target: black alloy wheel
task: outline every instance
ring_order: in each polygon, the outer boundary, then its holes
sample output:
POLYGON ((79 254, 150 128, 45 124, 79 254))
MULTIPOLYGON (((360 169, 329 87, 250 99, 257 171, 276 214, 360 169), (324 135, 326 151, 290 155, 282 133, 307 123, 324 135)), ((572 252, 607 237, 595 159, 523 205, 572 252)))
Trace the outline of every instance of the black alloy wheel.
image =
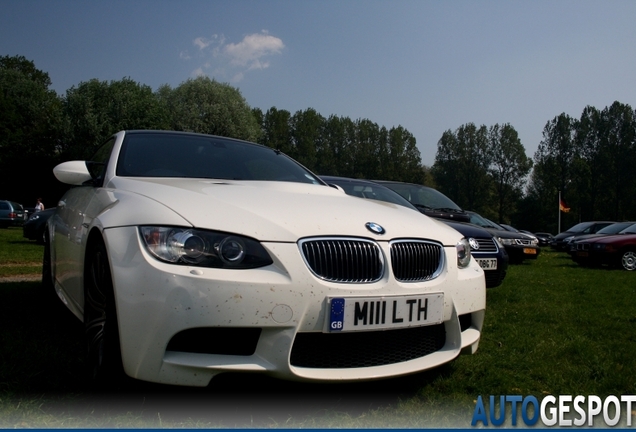
POLYGON ((124 375, 121 357, 117 318, 111 272, 107 252, 103 242, 100 238, 92 240, 87 250, 84 284, 84 315, 85 335, 87 346, 86 367, 88 380, 95 387, 101 389, 111 389, 116 388, 120 385, 124 375))

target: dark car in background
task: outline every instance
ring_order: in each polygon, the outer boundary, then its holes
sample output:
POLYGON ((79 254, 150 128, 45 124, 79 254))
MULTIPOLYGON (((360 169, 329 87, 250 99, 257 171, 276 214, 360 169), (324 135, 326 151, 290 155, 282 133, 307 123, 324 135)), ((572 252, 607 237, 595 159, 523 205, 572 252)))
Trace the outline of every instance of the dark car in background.
MULTIPOLYGON (((468 240, 471 248, 471 254, 484 271, 487 289, 501 285, 506 275, 509 259, 505 248, 486 230, 468 223, 457 222, 447 219, 436 217, 441 221, 458 231, 468 240)), ((421 204, 419 209, 413 205, 401 195, 384 186, 385 182, 381 182, 329 176, 320 176, 327 184, 339 186, 349 195, 370 199, 374 199, 389 202, 411 208, 426 215, 426 210, 429 206, 421 204)))
POLYGON ((396 192, 425 214, 432 217, 461 222, 470 222, 470 217, 455 203, 445 195, 435 189, 425 186, 407 183, 388 181, 374 181, 383 185, 396 192))
POLYGON ((569 241, 576 237, 588 234, 593 234, 610 225, 616 223, 616 221, 588 221, 579 223, 560 233, 554 236, 550 246, 558 251, 563 251, 567 250, 569 241))
POLYGON ((536 240, 536 243, 539 244, 538 238, 535 235, 535 234, 527 230, 521 230, 514 227, 508 224, 504 224, 500 223, 498 224, 493 222, 489 219, 485 219, 487 220, 495 225, 502 226, 505 230, 516 233, 521 233, 526 235, 536 240))
POLYGON ((592 234, 587 234, 578 236, 574 236, 568 239, 567 238, 565 249, 571 256, 578 250, 582 250, 583 246, 587 240, 597 237, 619 234, 625 231, 629 233, 634 230, 633 226, 636 222, 632 221, 628 221, 624 222, 617 222, 607 226, 592 234))
POLYGON ((538 239, 539 245, 540 246, 549 246, 551 243, 554 237, 551 233, 545 232, 535 232, 534 234, 537 239, 538 239))
POLYGON ((485 229, 495 236, 505 248, 508 254, 510 263, 518 264, 523 262, 526 259, 536 259, 540 252, 537 239, 523 233, 510 231, 487 219, 475 212, 469 211, 465 211, 470 217, 470 222, 485 229))
POLYGON ((38 243, 45 243, 45 228, 48 220, 55 212, 56 208, 54 207, 42 211, 34 212, 24 224, 23 227, 23 237, 30 240, 34 240, 38 243))
POLYGON ((636 270, 636 225, 624 229, 620 234, 592 237, 577 242, 577 249, 571 256, 574 261, 581 265, 588 266, 608 266, 618 268, 622 268, 628 271, 632 271, 636 270))
POLYGON ((24 222, 24 209, 22 205, 16 202, 7 200, 0 200, 0 228, 5 228, 11 226, 21 226, 24 222))

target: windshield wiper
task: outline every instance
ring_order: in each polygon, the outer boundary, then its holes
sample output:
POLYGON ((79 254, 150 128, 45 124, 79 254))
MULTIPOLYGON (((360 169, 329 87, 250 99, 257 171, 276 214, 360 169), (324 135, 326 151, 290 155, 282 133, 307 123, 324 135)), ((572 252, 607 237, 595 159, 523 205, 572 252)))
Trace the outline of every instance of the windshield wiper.
POLYGON ((451 213, 463 213, 463 211, 461 210, 456 209, 452 208, 443 207, 441 208, 436 208, 433 210, 439 211, 451 213))
POLYGON ((413 203, 414 206, 418 208, 427 209, 432 210, 432 207, 421 204, 419 204, 413 203))

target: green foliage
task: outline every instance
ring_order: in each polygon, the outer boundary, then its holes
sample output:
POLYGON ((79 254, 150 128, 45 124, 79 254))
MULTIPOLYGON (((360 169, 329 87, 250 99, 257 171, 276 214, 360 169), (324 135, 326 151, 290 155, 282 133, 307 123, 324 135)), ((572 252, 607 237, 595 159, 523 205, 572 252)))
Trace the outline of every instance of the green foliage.
POLYGON ((262 134, 259 143, 278 149, 296 159, 310 169, 322 175, 332 175, 357 178, 382 179, 423 183, 430 181, 422 167, 420 154, 414 136, 400 125, 389 130, 367 119, 352 120, 348 118, 335 116, 324 117, 311 108, 291 114, 288 110, 277 110, 274 106, 264 114, 255 111, 254 116, 260 121, 262 134))
POLYGON ((51 81, 47 73, 36 68, 34 63, 28 60, 23 56, 0 56, 0 69, 7 71, 11 70, 17 72, 26 79, 33 82, 46 89, 51 86, 51 81))
POLYGON ((633 168, 636 164, 636 114, 629 105, 614 102, 611 106, 601 110, 589 106, 584 109, 579 120, 562 114, 546 124, 541 144, 534 157, 534 170, 527 190, 526 207, 532 207, 535 226, 557 232, 558 191, 572 210, 568 213, 561 213, 562 225, 567 227, 581 220, 636 220, 636 204, 633 199, 636 189, 636 177, 633 173, 633 168))
POLYGON ((45 202, 56 202, 65 189, 52 178, 51 170, 60 161, 75 159, 89 159, 108 137, 120 130, 139 129, 166 129, 213 134, 254 141, 278 149, 296 159, 310 169, 322 174, 428 183, 432 181, 422 164, 414 136, 401 126, 388 129, 366 119, 353 120, 343 117, 331 116, 327 119, 311 108, 293 113, 273 107, 264 113, 259 109, 251 109, 238 89, 206 77, 189 79, 174 88, 164 84, 154 93, 150 87, 126 78, 110 82, 93 79, 70 88, 62 98, 48 88, 50 81, 49 76, 23 57, 0 57, 0 178, 2 182, 2 196, 29 203, 36 196, 43 196, 45 202), (11 179, 28 170, 34 177, 33 182, 42 185, 38 191, 29 190, 25 186, 11 187, 12 196, 7 194, 11 179))
POLYGON ((516 198, 522 195, 526 179, 532 167, 532 160, 526 156, 524 148, 515 129, 509 123, 502 126, 496 124, 489 129, 489 154, 490 164, 488 171, 492 179, 493 190, 498 212, 498 222, 509 222, 510 216, 516 210, 515 205, 516 198))
POLYGON ((227 84, 220 83, 207 77, 202 76, 194 79, 189 79, 173 89, 166 85, 158 91, 158 96, 169 115, 168 128, 174 130, 211 134, 253 141, 258 141, 260 131, 258 123, 250 108, 238 89, 234 88, 227 84))
POLYGON ((441 191, 450 197, 462 208, 488 214, 488 202, 490 198, 492 180, 488 171, 490 164, 488 129, 484 126, 478 127, 472 123, 460 126, 455 132, 446 131, 439 142, 434 165, 432 169, 435 181, 441 191))
POLYGON ((94 79, 87 82, 83 82, 67 91, 64 101, 65 112, 69 120, 69 127, 67 138, 61 151, 63 159, 89 159, 101 144, 111 135, 121 130, 130 129, 166 129, 167 125, 166 112, 158 99, 149 86, 139 84, 127 77, 121 80, 107 82, 94 79))
POLYGON ((36 196, 42 194, 42 190, 29 192, 25 183, 20 180, 26 175, 46 171, 50 173, 51 163, 62 140, 64 116, 61 102, 56 93, 49 89, 50 81, 47 74, 37 69, 33 63, 21 57, 0 57, 0 197, 21 201, 27 197, 35 202, 36 196))

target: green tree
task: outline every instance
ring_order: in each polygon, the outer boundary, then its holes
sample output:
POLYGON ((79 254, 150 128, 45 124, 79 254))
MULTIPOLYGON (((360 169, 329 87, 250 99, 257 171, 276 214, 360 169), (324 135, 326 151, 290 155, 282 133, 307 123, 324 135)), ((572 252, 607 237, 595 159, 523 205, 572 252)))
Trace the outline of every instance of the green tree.
POLYGON ((64 101, 64 106, 66 114, 70 120, 69 138, 63 149, 66 158, 74 158, 83 159, 90 158, 99 146, 111 135, 121 130, 132 129, 166 129, 168 124, 166 118, 166 113, 158 98, 149 86, 140 84, 128 78, 122 80, 106 82, 93 79, 87 82, 83 82, 67 91, 64 101))
POLYGON ((577 120, 563 113, 546 124, 543 131, 543 137, 534 156, 534 169, 528 189, 528 193, 533 195, 539 204, 535 211, 535 217, 547 221, 554 221, 551 225, 557 233, 558 200, 559 190, 563 199, 569 204, 572 209, 569 214, 563 214, 562 225, 569 225, 578 220, 579 211, 575 196, 570 193, 574 172, 575 162, 577 153, 575 135, 577 120))
POLYGON ((17 72, 25 79, 37 84, 42 88, 48 89, 52 83, 47 73, 36 68, 34 63, 28 60, 23 56, 0 56, 0 70, 17 72))
POLYGON ((511 216, 514 212, 517 199, 522 196, 527 177, 532 167, 532 160, 528 157, 515 129, 509 123, 502 126, 496 124, 489 129, 489 151, 490 165, 488 171, 492 179, 493 187, 497 204, 498 222, 509 222, 511 216))
POLYGON ((0 160, 5 160, 16 157, 53 156, 59 138, 63 117, 60 101, 55 91, 47 89, 50 84, 47 74, 36 69, 33 63, 21 57, 0 57, 0 160))
POLYGON ((634 111, 630 106, 615 101, 611 106, 600 111, 588 106, 584 111, 578 125, 576 137, 581 149, 584 170, 577 179, 586 189, 580 188, 580 202, 588 210, 585 215, 591 218, 619 220, 635 216, 632 196, 636 193, 636 181, 632 170, 636 162, 636 121, 634 111), (587 174, 588 182, 582 181, 587 174))
POLYGON ((261 130, 258 122, 249 106, 238 89, 203 76, 193 79, 189 79, 173 89, 166 85, 162 86, 157 93, 163 105, 169 114, 168 127, 173 130, 194 132, 218 135, 258 142, 261 130))
POLYGON ((490 198, 491 188, 491 179, 488 172, 489 160, 488 129, 483 125, 478 128, 472 122, 459 127, 455 132, 446 131, 438 143, 438 147, 435 162, 432 168, 432 173, 439 190, 447 195, 463 208, 480 212, 488 209, 487 204, 490 198))
POLYGON ((423 179, 421 168, 421 156, 416 144, 416 139, 411 133, 402 126, 392 127, 388 132, 388 146, 391 169, 393 176, 392 180, 416 183, 423 183, 423 179))
POLYGON ((271 107, 262 117, 261 129, 259 143, 278 150, 290 156, 293 151, 292 135, 291 130, 291 112, 284 110, 279 110, 275 107, 271 107))
POLYGON ((312 108, 302 111, 298 111, 291 117, 291 134, 293 150, 290 156, 296 159, 307 168, 311 170, 315 169, 317 164, 316 155, 316 150, 322 146, 321 140, 322 138, 322 128, 326 120, 312 108))
POLYGON ((20 56, 16 57, 0 56, 0 196, 29 203, 39 195, 45 198, 52 179, 51 170, 57 160, 57 150, 62 140, 64 118, 61 101, 55 91, 49 89, 51 82, 47 73, 37 69, 33 63, 20 56), (29 173, 34 182, 41 185, 37 191, 29 190, 27 183, 15 180, 23 178, 25 173, 29 173), (46 181, 39 182, 40 172, 46 181))

